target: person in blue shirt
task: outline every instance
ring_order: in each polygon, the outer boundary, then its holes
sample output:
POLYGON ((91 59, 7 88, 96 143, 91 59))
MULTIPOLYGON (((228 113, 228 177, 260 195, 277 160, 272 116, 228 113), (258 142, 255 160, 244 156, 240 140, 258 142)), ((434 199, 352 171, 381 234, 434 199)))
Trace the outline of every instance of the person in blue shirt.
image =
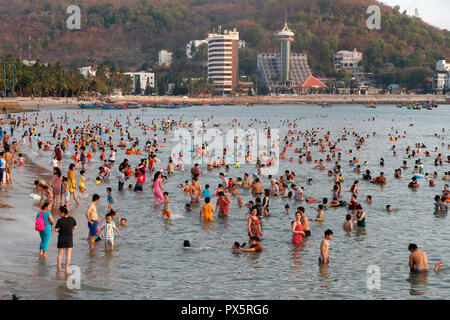
POLYGON ((205 188, 202 192, 202 196, 205 198, 207 197, 211 197, 211 193, 209 189, 211 187, 207 184, 206 183, 205 188))
POLYGON ((44 224, 45 222, 45 227, 44 231, 39 232, 41 240, 40 245, 40 256, 42 256, 46 259, 46 253, 50 239, 51 233, 51 229, 54 223, 50 210, 51 210, 51 204, 49 201, 45 201, 41 208, 41 211, 37 213, 36 218, 40 216, 40 214, 43 214, 44 224))
POLYGON ((115 205, 115 202, 112 196, 112 189, 113 188, 109 187, 107 189, 108 197, 107 195, 108 207, 108 211, 111 211, 113 206, 114 203, 115 205))

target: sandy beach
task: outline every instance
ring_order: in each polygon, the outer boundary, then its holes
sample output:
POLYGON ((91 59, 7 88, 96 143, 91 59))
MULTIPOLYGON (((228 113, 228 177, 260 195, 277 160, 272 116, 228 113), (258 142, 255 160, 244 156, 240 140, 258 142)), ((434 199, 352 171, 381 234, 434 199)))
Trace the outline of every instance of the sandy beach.
MULTIPOLYGON (((363 104, 369 101, 374 101, 379 104, 391 104, 415 102, 420 102, 429 100, 433 100, 440 104, 446 104, 446 95, 352 95, 322 95, 296 95, 282 96, 230 97, 204 97, 156 96, 121 96, 116 98, 118 102, 135 102, 151 104, 152 103, 181 103, 204 104, 204 105, 215 104, 245 105, 249 103, 261 105, 283 104, 304 105, 318 104, 324 102, 335 104, 363 104)), ((0 107, 6 106, 8 112, 17 112, 38 111, 40 107, 55 107, 64 105, 64 107, 76 107, 79 102, 76 98, 33 98, 22 97, 18 98, 8 98, 0 99, 0 107)), ((91 101, 96 101, 93 97, 91 101)))

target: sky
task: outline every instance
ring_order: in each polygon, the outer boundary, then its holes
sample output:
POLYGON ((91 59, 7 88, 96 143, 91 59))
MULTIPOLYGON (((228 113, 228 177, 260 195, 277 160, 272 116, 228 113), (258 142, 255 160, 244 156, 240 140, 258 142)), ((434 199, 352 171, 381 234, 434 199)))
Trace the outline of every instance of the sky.
POLYGON ((450 31, 450 0, 381 0, 381 2, 393 7, 396 5, 400 5, 400 12, 406 10, 408 15, 415 15, 415 9, 417 8, 419 12, 419 17, 424 21, 434 26, 438 27, 442 29, 446 29, 450 31))

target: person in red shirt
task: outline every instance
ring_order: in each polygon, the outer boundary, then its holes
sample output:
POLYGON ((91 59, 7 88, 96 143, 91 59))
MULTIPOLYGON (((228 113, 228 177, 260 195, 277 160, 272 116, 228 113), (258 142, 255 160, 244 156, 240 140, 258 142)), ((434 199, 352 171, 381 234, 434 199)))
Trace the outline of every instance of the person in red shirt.
POLYGON ((139 170, 136 184, 134 188, 134 190, 135 192, 140 191, 142 192, 143 190, 143 185, 145 181, 145 171, 139 170))
POLYGON ((218 208, 219 212, 219 217, 223 217, 228 216, 229 212, 229 208, 231 201, 224 193, 222 190, 220 193, 219 191, 219 198, 216 203, 216 211, 218 208))

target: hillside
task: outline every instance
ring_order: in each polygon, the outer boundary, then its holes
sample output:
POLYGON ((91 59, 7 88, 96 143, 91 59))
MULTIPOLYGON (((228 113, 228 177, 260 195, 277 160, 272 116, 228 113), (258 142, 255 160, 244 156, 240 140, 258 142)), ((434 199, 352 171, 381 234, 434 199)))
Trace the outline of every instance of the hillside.
MULTIPOLYGON (((433 27, 418 19, 406 15, 396 9, 379 4, 382 9, 381 30, 367 30, 366 25, 367 16, 366 10, 368 6, 378 2, 371 0, 155 0, 77 0, 81 8, 81 31, 71 31, 66 28, 66 8, 74 1, 48 0, 43 1, 29 0, 6 0, 0 8, 0 55, 12 54, 18 57, 21 46, 22 59, 28 58, 31 43, 31 59, 38 57, 41 61, 50 62, 59 60, 66 66, 74 68, 86 64, 91 59, 135 69, 145 62, 155 61, 159 49, 167 49, 178 52, 175 56, 180 58, 188 40, 204 38, 207 32, 220 25, 224 28, 238 27, 242 39, 246 40, 249 48, 245 55, 252 60, 258 51, 272 51, 279 48, 274 33, 282 27, 286 8, 290 27, 295 34, 292 52, 306 52, 314 73, 318 75, 333 75, 331 57, 336 50, 357 48, 363 51, 366 71, 374 71, 387 82, 408 76, 407 72, 429 76, 438 58, 450 58, 450 32, 433 27)), ((255 65, 251 61, 242 69, 248 73, 254 72, 255 65)))

